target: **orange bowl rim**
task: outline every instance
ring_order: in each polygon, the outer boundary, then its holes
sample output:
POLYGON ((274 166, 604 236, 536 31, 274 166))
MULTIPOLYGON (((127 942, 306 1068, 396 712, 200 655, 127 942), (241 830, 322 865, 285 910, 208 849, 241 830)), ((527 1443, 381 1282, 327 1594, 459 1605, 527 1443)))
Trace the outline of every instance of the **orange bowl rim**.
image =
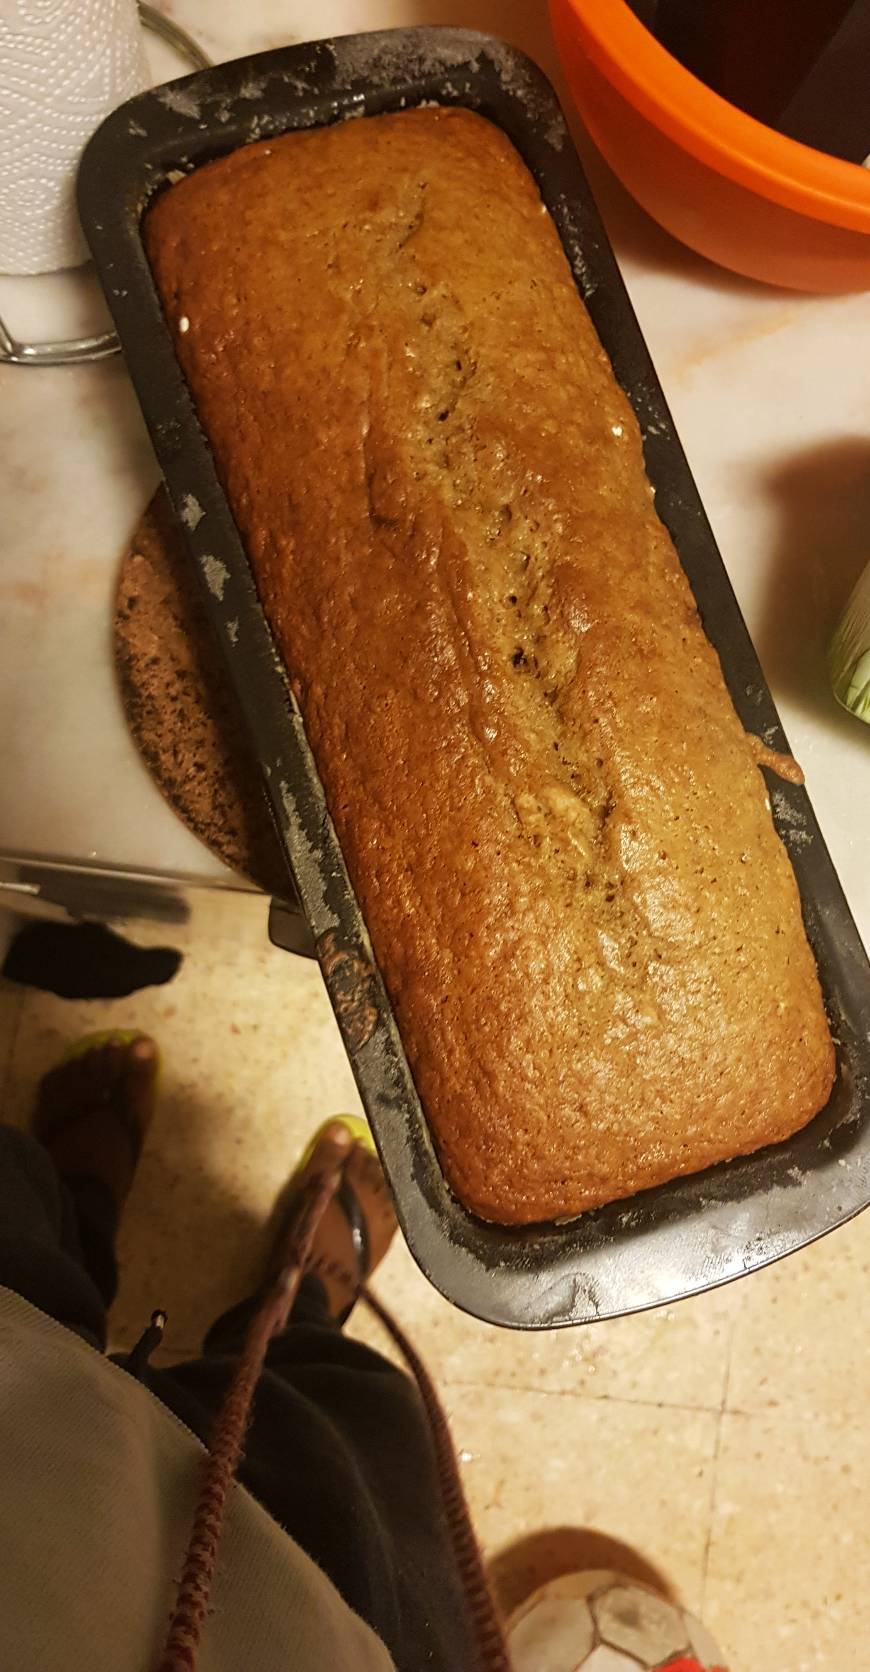
POLYGON ((551 0, 552 10, 574 15, 590 56, 627 102, 682 148, 716 172, 800 214, 855 231, 870 233, 870 170, 816 150, 779 133, 734 106, 693 75, 654 38, 624 0, 551 0))

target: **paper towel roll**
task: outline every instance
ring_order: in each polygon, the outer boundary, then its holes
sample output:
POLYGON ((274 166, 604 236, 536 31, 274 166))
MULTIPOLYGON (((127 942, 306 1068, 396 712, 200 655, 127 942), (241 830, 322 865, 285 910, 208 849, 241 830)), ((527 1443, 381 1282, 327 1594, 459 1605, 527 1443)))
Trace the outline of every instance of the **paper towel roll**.
POLYGON ((147 83, 140 25, 135 0, 0 0, 0 271, 8 273, 42 273, 81 263, 88 255, 74 204, 75 173, 83 146, 105 115, 147 83))

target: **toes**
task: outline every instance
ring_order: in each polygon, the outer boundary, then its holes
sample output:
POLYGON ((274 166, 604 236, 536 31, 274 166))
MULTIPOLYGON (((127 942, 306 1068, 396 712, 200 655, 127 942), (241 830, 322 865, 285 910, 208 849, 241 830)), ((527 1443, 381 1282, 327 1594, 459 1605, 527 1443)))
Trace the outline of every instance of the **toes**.
POLYGON ((98 1107, 112 1104, 118 1096, 126 1094, 134 1078, 129 1059, 129 1048, 116 1043, 107 1043, 87 1050, 81 1058, 73 1060, 76 1066, 81 1068, 81 1077, 78 1083, 78 1094, 81 1100, 98 1107))
POLYGON ((142 1037, 126 1048, 117 1083, 118 1093, 130 1109, 142 1133, 149 1122, 154 1107, 158 1060, 157 1048, 152 1040, 142 1037))
POLYGON ((352 1135, 345 1124, 339 1120, 329 1121, 321 1135, 321 1141, 326 1141, 344 1153, 348 1152, 355 1144, 352 1135))
POLYGON ((346 1128, 340 1122, 336 1121, 328 1124, 318 1138, 305 1170, 307 1176, 316 1175, 345 1165, 349 1153, 353 1147, 353 1140, 346 1128))
POLYGON ((380 1160, 357 1143, 347 1165, 347 1169, 350 1180, 370 1197, 381 1197, 387 1195, 387 1189, 380 1160))
POLYGON ((86 1082, 88 1091, 95 1101, 106 1103, 110 1100, 124 1078, 125 1066, 123 1047, 113 1044, 107 1044, 87 1050, 77 1061, 82 1069, 82 1091, 86 1082))
POLYGON ((133 1040, 127 1048, 127 1053, 130 1060, 140 1067, 156 1067, 158 1054, 156 1043, 150 1036, 140 1035, 133 1040))
POLYGON ((38 1092, 36 1124, 52 1128, 59 1122, 121 1103, 141 1120, 145 1120, 150 1112, 157 1062, 157 1047, 146 1035, 127 1043, 113 1041, 91 1046, 58 1066, 44 1076, 38 1092))
POLYGON ((156 1076, 158 1064, 158 1052, 154 1041, 145 1036, 134 1040, 127 1047, 113 1047, 119 1052, 118 1073, 126 1082, 138 1085, 153 1083, 156 1076))

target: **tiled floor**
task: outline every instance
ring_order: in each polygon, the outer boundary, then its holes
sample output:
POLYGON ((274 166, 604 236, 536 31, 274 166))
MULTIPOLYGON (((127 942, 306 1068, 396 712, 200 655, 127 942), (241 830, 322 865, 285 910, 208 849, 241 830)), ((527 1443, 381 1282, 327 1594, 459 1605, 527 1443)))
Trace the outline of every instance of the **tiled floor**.
MULTIPOLYGON (((870 1270, 870 1215, 804 1253, 718 1293, 632 1319, 543 1335, 502 1332, 458 1314, 427 1284, 397 1240, 376 1282, 430 1362, 448 1408, 476 1521, 504 1598, 516 1602, 533 1579, 576 1565, 615 1563, 654 1576, 703 1616, 726 1649, 734 1672, 866 1672, 870 1662, 870 1520, 866 1507, 870 1454, 866 1417, 870 1380, 862 1314, 870 1270)), ((169 1311, 168 1351, 193 1351, 210 1317, 249 1286, 262 1248, 262 1227, 275 1194, 313 1125, 330 1111, 358 1107, 356 1093, 316 968, 267 946, 262 901, 214 898, 184 935, 148 933, 184 945, 185 963, 171 985, 108 1004, 72 1003, 0 985, 0 1075, 6 1119, 26 1120, 35 1081, 69 1039, 96 1026, 136 1024, 156 1034, 166 1059, 160 1104, 121 1233, 122 1284, 114 1316, 115 1340, 129 1344, 157 1303, 169 1311)))

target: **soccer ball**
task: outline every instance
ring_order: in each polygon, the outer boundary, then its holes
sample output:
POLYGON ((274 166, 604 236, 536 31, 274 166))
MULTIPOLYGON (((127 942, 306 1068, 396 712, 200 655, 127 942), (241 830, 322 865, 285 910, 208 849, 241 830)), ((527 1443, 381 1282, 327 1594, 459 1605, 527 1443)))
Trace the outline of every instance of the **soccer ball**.
POLYGON ((648 1587, 613 1571, 598 1570, 566 1575, 539 1588, 512 1615, 506 1628, 513 1672, 727 1672, 721 1655, 706 1629, 687 1612, 648 1587))

